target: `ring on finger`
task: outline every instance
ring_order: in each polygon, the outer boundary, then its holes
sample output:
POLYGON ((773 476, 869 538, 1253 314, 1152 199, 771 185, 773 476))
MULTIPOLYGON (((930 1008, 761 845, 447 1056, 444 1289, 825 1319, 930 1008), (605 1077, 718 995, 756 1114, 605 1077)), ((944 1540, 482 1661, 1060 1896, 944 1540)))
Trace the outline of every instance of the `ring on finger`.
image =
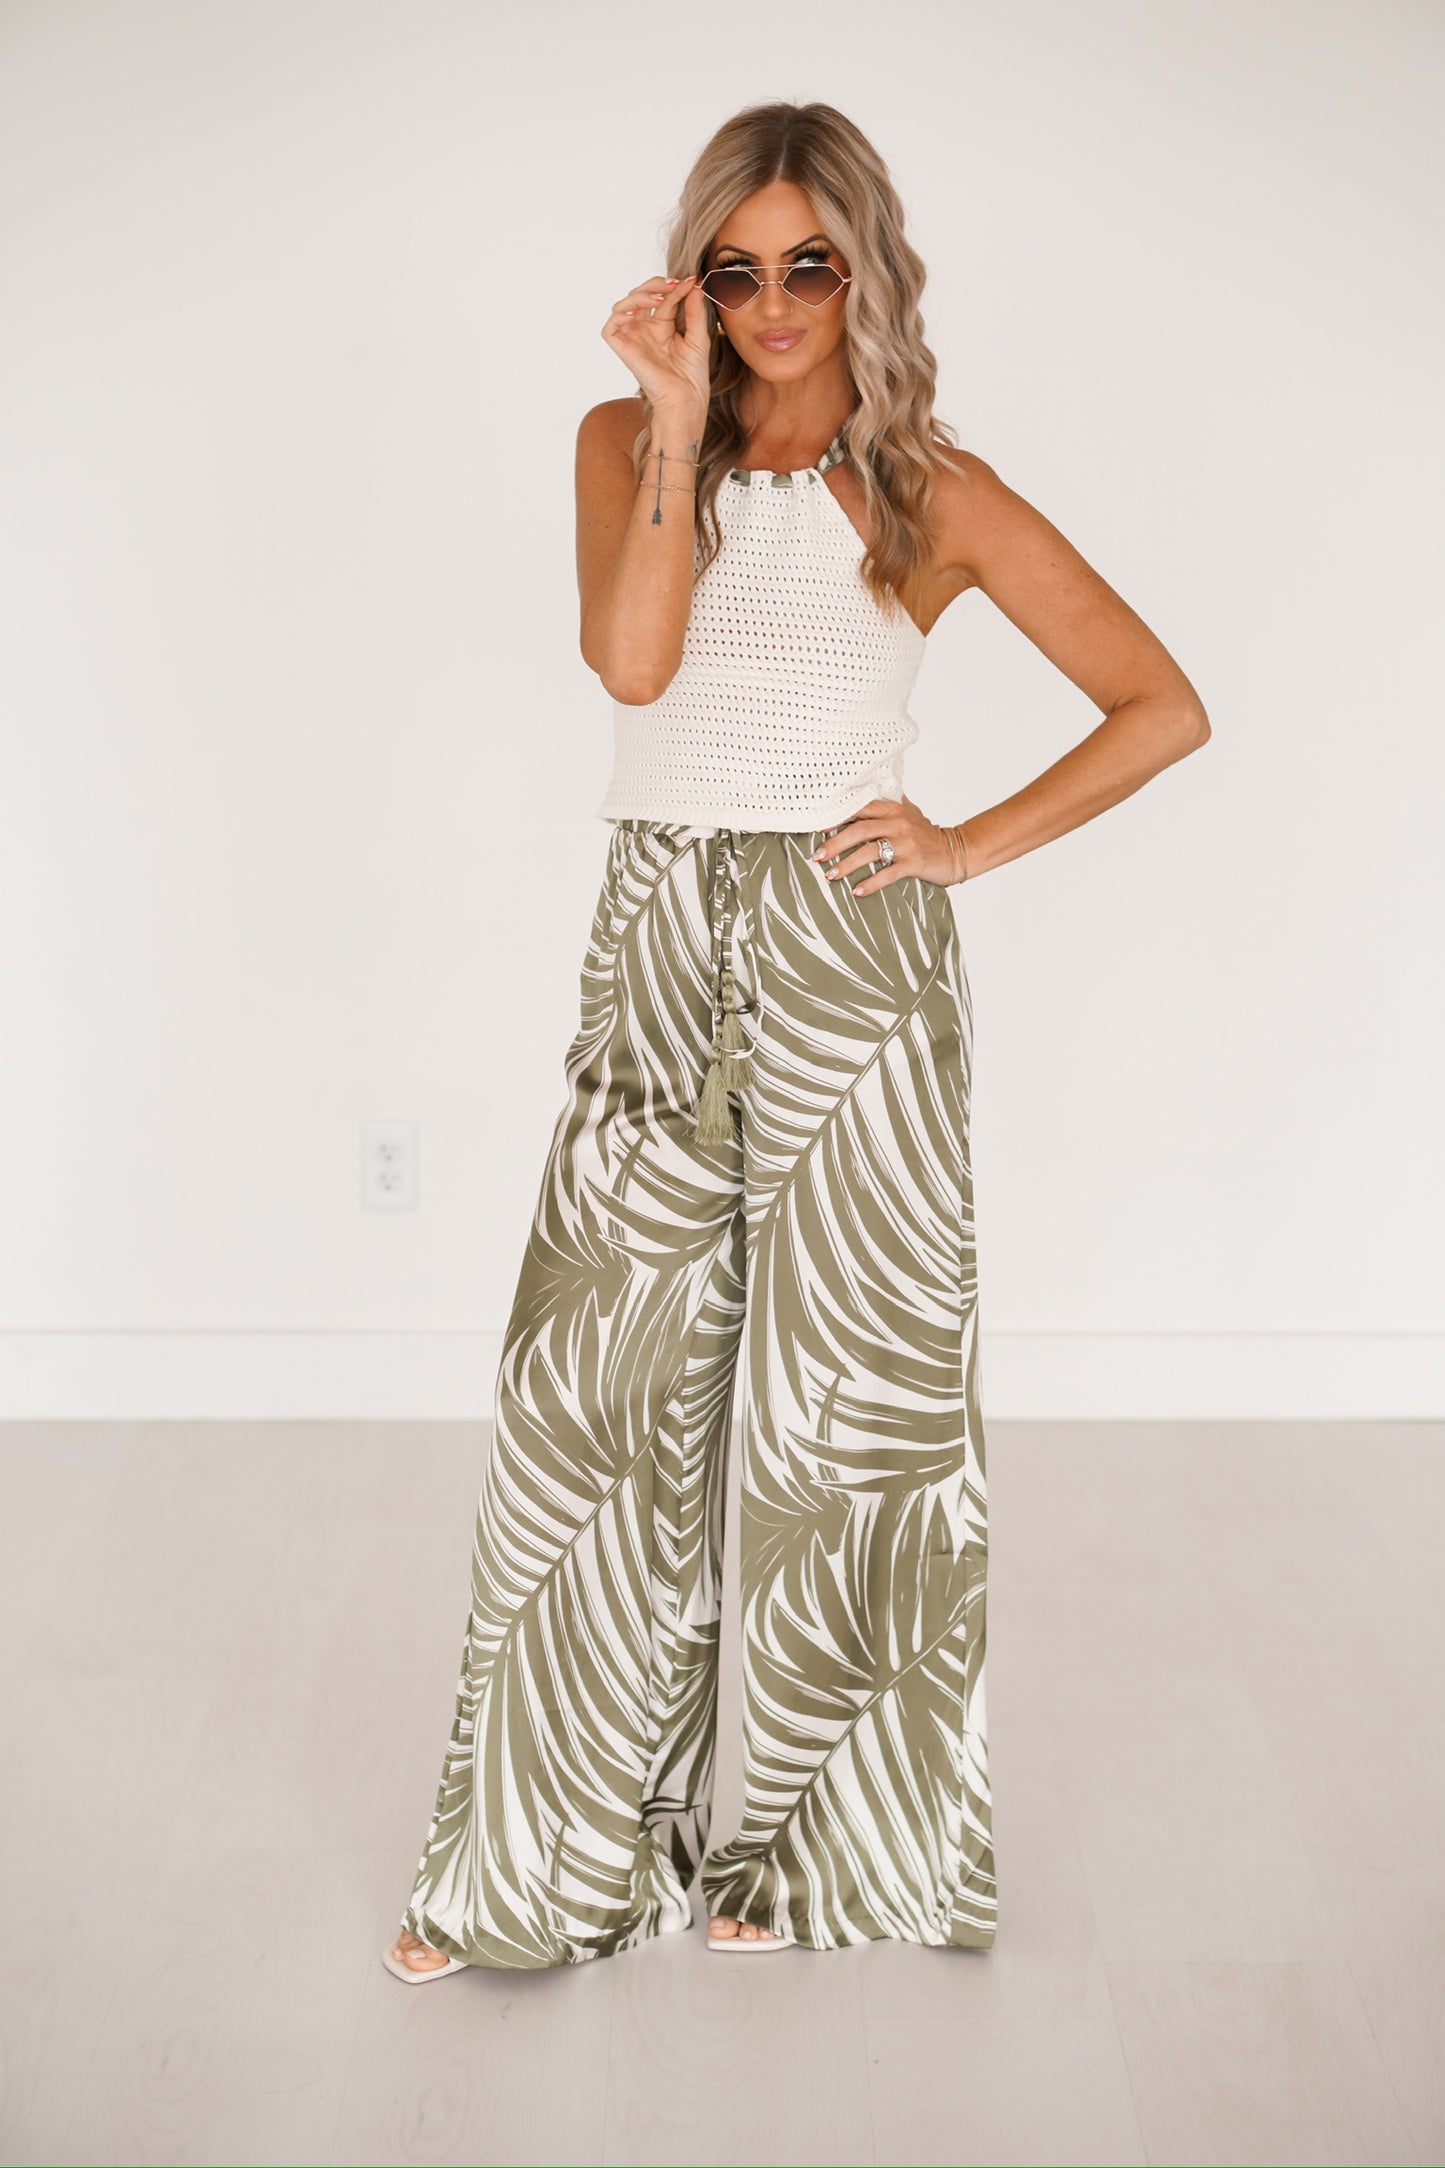
POLYGON ((878 854, 884 866, 893 864, 896 854, 894 846, 890 839, 886 838, 879 839, 878 854))

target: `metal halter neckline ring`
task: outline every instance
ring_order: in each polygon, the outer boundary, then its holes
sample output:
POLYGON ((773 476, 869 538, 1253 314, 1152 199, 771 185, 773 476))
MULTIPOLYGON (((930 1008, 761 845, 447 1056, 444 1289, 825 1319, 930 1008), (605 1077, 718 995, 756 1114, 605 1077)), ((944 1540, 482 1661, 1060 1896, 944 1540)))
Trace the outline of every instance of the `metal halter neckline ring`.
POLYGON ((879 856, 885 866, 892 865, 896 854, 891 840, 885 838, 879 840, 879 856))

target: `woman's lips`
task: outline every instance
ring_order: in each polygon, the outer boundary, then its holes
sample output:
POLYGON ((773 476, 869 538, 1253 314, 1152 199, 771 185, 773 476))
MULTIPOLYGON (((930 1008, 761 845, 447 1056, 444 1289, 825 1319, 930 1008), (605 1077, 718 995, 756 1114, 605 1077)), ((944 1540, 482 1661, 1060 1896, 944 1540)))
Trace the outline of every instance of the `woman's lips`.
POLYGON ((783 351, 798 343, 804 334, 800 331, 774 334, 757 334, 757 343, 771 350, 783 351))

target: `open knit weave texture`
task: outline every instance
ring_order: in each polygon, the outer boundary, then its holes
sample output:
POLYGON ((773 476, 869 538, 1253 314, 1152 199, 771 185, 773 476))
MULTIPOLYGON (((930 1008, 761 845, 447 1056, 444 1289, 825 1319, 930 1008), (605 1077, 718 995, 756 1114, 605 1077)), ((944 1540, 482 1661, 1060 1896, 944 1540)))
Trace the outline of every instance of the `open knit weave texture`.
POLYGON ((816 466, 790 473, 735 469, 722 478, 716 504, 722 548, 695 586, 679 669, 660 699, 639 706, 613 702, 614 768, 597 816, 774 831, 810 830, 836 825, 873 798, 902 799, 902 752, 919 734, 907 707, 926 641, 905 609, 888 614, 861 578, 862 540, 822 476, 842 453, 842 431, 816 466))

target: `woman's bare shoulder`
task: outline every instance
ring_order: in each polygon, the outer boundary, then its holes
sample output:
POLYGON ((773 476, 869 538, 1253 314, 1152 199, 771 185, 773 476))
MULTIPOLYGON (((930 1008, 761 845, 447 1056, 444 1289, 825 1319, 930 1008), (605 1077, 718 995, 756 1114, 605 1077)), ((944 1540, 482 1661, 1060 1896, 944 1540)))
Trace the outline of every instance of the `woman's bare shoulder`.
POLYGON ((642 401, 635 395, 605 400, 591 407, 582 415, 578 428, 579 449, 599 448, 610 453, 620 452, 630 456, 633 445, 644 424, 645 412, 642 401))
POLYGON ((940 498, 961 499, 985 493, 993 486, 1003 486, 995 469, 979 454, 968 448, 950 445, 935 439, 932 447, 939 464, 938 486, 940 498))
POLYGON ((939 464, 935 490, 939 567, 952 568, 972 581, 976 574, 980 550, 985 539, 1007 516, 1009 508, 1021 506, 1023 502, 982 455, 968 448, 949 445, 935 440, 934 448, 939 464))
POLYGON ((575 479, 579 558, 590 561, 590 577, 595 580, 612 563, 631 510, 636 482, 633 464, 633 448, 643 420, 643 405, 636 396, 605 400, 585 411, 578 425, 575 452, 575 479))

